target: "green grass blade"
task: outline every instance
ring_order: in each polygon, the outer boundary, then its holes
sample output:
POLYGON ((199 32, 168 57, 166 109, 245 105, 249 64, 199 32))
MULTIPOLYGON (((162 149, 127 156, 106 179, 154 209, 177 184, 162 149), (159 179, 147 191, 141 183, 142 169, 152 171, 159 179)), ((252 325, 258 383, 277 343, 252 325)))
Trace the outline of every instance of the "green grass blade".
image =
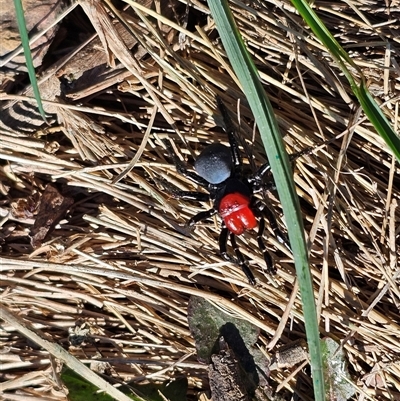
POLYGON ((344 50, 326 27, 314 12, 306 0, 291 0, 293 4, 299 13, 303 18, 315 34, 321 41, 331 52, 335 59, 342 60, 342 59, 349 63, 353 67, 357 69, 358 68, 353 61, 344 50))
POLYGON ((302 299, 306 331, 309 347, 314 386, 315 399, 321 401, 325 399, 318 325, 311 277, 308 262, 308 258, 298 198, 295 189, 290 165, 279 129, 272 108, 259 79, 257 70, 249 55, 235 24, 226 0, 209 0, 208 3, 226 52, 247 98, 259 128, 274 177, 288 227, 289 236, 293 252, 302 299))
POLYGON ((366 114, 376 130, 396 157, 400 163, 400 138, 396 134, 380 108, 375 101, 363 82, 360 86, 359 91, 358 98, 363 109, 366 114))
POLYGON ((30 80, 33 90, 35 98, 38 104, 38 108, 41 115, 46 123, 47 122, 45 112, 42 103, 39 89, 36 77, 35 70, 33 63, 32 56, 29 44, 29 39, 26 27, 26 23, 24 15, 24 12, 21 0, 14 0, 14 4, 16 12, 17 21, 21 38, 22 47, 23 47, 29 76, 30 80))
POLYGON ((398 160, 400 162, 400 139, 396 134, 382 111, 378 106, 371 95, 368 90, 361 72, 346 52, 332 35, 307 2, 306 0, 291 0, 293 4, 305 21, 310 27, 314 33, 323 44, 337 63, 348 80, 353 91, 366 115, 376 130, 386 143, 398 160), (358 84, 347 67, 346 63, 357 69, 363 80, 358 84))

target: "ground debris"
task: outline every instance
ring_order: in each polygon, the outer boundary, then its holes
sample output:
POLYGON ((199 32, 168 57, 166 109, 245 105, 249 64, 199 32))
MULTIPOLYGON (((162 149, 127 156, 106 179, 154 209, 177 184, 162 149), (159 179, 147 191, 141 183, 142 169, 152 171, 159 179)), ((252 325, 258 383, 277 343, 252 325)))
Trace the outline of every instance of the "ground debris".
POLYGON ((208 372, 212 397, 213 401, 229 401, 233 400, 242 401, 251 401, 241 374, 240 364, 233 352, 225 341, 224 337, 220 336, 219 342, 220 350, 218 354, 213 354, 211 357, 212 362, 209 366, 209 372, 208 372))
POLYGON ((31 230, 31 245, 35 248, 41 245, 43 241, 55 227, 55 226, 62 218, 74 202, 73 198, 62 195, 54 185, 48 184, 45 189, 41 198, 37 216, 34 224, 31 230))

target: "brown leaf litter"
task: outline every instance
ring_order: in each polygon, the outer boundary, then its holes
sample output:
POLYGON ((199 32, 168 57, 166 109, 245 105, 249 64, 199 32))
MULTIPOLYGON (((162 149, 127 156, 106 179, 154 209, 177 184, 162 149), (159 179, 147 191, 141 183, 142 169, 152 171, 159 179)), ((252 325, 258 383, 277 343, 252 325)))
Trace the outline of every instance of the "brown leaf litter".
MULTIPOLYGON (((262 329, 257 345, 267 353, 280 345, 305 338, 301 303, 291 254, 268 232, 267 245, 279 270, 276 276, 267 275, 253 232, 237 238, 260 284, 250 287, 240 269, 218 257, 218 221, 200 224, 190 233, 182 225, 206 206, 174 199, 162 187, 163 180, 184 190, 195 190, 194 186, 176 172, 162 145, 162 138, 172 138, 180 155, 190 163, 208 142, 226 141, 214 103, 217 94, 234 114, 239 110, 242 145, 251 151, 250 163, 263 164, 265 155, 250 111, 220 43, 206 3, 194 1, 188 7, 178 2, 84 1, 68 11, 40 70, 40 87, 46 111, 52 118, 52 126, 44 126, 38 115, 32 93, 23 77, 9 71, 3 76, 0 151, 1 272, 2 276, 1 376, 3 396, 49 400, 64 400, 56 358, 81 370, 84 363, 110 363, 112 383, 160 381, 185 375, 189 382, 188 399, 197 399, 206 388, 207 367, 197 361, 185 313, 190 295, 201 296, 262 329), (49 185, 73 189, 74 204, 34 250, 30 243, 30 231, 34 223, 35 205, 49 185), (87 327, 90 339, 77 345, 68 340, 77 327, 87 327)), ((315 146, 314 152, 295 162, 295 180, 301 201, 322 335, 342 342, 357 393, 354 399, 400 400, 400 369, 399 206, 400 185, 398 163, 357 105, 345 78, 287 0, 245 3, 235 2, 230 4, 275 111, 290 154, 315 146), (318 148, 319 144, 332 138, 332 144, 318 148)), ((365 75, 375 98, 397 133, 399 124, 400 65, 400 11, 398 2, 341 1, 334 3, 314 2, 317 12, 365 75)), ((271 373, 271 387, 283 386, 288 396, 296 392, 303 400, 312 400, 308 370, 282 367, 271 373)), ((267 198, 285 229, 277 196, 272 189, 267 198)), ((104 391, 112 391, 114 399, 124 399, 120 392, 103 380, 97 384, 104 391)))

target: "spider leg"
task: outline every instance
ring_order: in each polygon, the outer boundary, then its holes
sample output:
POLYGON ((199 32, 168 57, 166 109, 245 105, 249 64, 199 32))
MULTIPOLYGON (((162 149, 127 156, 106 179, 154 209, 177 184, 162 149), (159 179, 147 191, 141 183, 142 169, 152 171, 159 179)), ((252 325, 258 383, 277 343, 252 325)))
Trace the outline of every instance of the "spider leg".
POLYGON ((203 220, 207 219, 211 217, 217 213, 217 210, 213 208, 212 209, 208 209, 210 210, 200 212, 191 218, 186 224, 187 227, 192 227, 197 223, 203 220))
POLYGON ((211 184, 194 172, 188 170, 187 168, 178 157, 173 149, 171 143, 167 140, 162 140, 165 146, 167 151, 175 166, 178 173, 185 177, 189 179, 193 182, 205 188, 209 188, 211 184))
POLYGON ((230 233, 230 240, 234 251, 237 258, 237 264, 239 265, 246 276, 250 284, 254 286, 256 283, 255 277, 247 264, 245 259, 238 246, 236 242, 235 235, 236 234, 230 233))
POLYGON ((228 261, 235 264, 239 265, 251 284, 255 286, 256 282, 254 276, 248 266, 244 258, 237 245, 234 234, 230 232, 230 239, 234 250, 238 260, 235 260, 228 254, 227 249, 227 243, 229 231, 226 227, 223 227, 220 234, 219 241, 220 253, 223 258, 228 261))
POLYGON ((185 191, 175 188, 177 187, 172 186, 168 183, 163 182, 163 185, 167 191, 173 198, 185 200, 190 201, 204 202, 208 202, 210 199, 210 194, 204 193, 205 192, 189 191, 185 191))
POLYGON ((172 197, 178 198, 184 200, 193 201, 204 202, 208 202, 210 199, 210 195, 206 193, 201 192, 197 192, 176 190, 170 193, 174 196, 172 197))
POLYGON ((270 172, 271 168, 270 164, 267 162, 260 167, 253 176, 251 180, 252 183, 253 181, 256 185, 260 186, 262 182, 265 175, 270 172))
POLYGON ((221 256, 226 260, 232 262, 232 260, 230 256, 228 255, 227 250, 227 242, 229 231, 225 226, 223 227, 222 227, 219 238, 219 247, 221 256))
MULTIPOLYGON (((230 234, 231 243, 237 259, 236 264, 239 265, 243 272, 245 274, 251 285, 256 285, 256 280, 254 276, 246 262, 242 253, 237 245, 235 238, 235 234, 231 233, 230 234)), ((220 234, 219 239, 219 251, 222 257, 226 260, 230 262, 234 262, 235 263, 229 255, 227 250, 226 246, 228 239, 229 230, 225 227, 223 227, 220 234)))
POLYGON ((276 268, 273 263, 271 256, 268 251, 263 240, 263 235, 265 227, 265 221, 263 216, 261 216, 259 222, 259 228, 257 234, 257 239, 258 245, 263 254, 264 259, 267 269, 270 274, 275 274, 276 272, 276 268))
POLYGON ((291 251, 291 249, 289 240, 285 234, 281 231, 279 227, 275 216, 273 212, 271 211, 267 205, 261 202, 257 202, 255 206, 256 210, 257 210, 263 215, 267 218, 273 231, 275 236, 281 244, 282 243, 289 250, 291 251))
POLYGON ((223 227, 220 234, 219 241, 220 253, 223 258, 228 261, 236 264, 240 266, 242 270, 248 279, 251 285, 255 285, 256 283, 254 276, 247 264, 236 242, 234 233, 230 233, 230 237, 231 243, 237 257, 237 261, 233 260, 229 255, 227 251, 227 243, 229 231, 226 227, 223 227))
POLYGON ((224 128, 228 135, 228 138, 232 154, 232 158, 234 167, 236 171, 240 171, 242 166, 242 158, 239 149, 239 145, 236 139, 234 134, 235 130, 230 117, 227 109, 225 105, 222 101, 220 97, 217 97, 217 104, 220 111, 222 115, 225 127, 224 128))
POLYGON ((202 192, 194 191, 185 191, 181 190, 169 182, 165 179, 161 178, 162 179, 154 179, 158 184, 164 188, 164 190, 174 198, 192 201, 202 202, 206 202, 210 201, 210 194, 202 192))
MULTIPOLYGON (((271 171, 271 167, 269 163, 270 162, 267 162, 260 167, 249 181, 255 185, 255 191, 258 191, 262 185, 262 181, 263 181, 265 175, 271 171)), ((310 149, 312 148, 308 148, 304 150, 299 152, 288 155, 290 160, 288 161, 293 162, 304 155, 306 155, 310 153, 310 149)), ((275 185, 271 185, 272 188, 275 185)))
POLYGON ((270 167, 269 163, 264 163, 256 172, 252 177, 248 178, 248 182, 249 182, 253 190, 253 193, 258 193, 262 191, 265 191, 276 190, 275 184, 273 181, 266 183, 264 179, 265 175, 271 171, 271 167, 270 167))

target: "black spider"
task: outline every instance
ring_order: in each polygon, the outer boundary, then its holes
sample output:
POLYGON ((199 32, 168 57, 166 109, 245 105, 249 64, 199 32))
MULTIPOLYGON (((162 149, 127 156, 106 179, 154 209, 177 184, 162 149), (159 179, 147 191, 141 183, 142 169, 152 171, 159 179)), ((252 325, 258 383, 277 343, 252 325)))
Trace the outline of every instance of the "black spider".
POLYGON ((251 176, 245 178, 242 168, 242 161, 238 144, 235 138, 233 126, 225 106, 218 98, 218 106, 222 114, 229 141, 230 148, 219 143, 211 144, 204 149, 194 163, 194 167, 197 173, 188 170, 175 153, 169 141, 164 141, 168 152, 174 163, 178 172, 200 186, 206 189, 208 193, 201 192, 183 191, 175 189, 170 189, 174 196, 181 199, 202 202, 213 201, 213 208, 199 213, 190 219, 186 225, 190 227, 201 221, 211 217, 215 214, 219 214, 223 221, 222 228, 219 239, 220 254, 228 261, 232 261, 227 251, 227 240, 229 235, 237 260, 235 261, 242 269, 251 284, 255 285, 255 278, 237 244, 234 235, 240 235, 246 230, 254 229, 258 224, 257 240, 258 245, 263 254, 268 272, 272 274, 276 272, 272 259, 266 248, 263 239, 265 224, 264 217, 268 219, 271 227, 278 240, 290 249, 289 241, 279 228, 274 213, 261 201, 255 198, 253 194, 262 190, 265 175, 271 170, 268 163, 263 165, 251 176))

